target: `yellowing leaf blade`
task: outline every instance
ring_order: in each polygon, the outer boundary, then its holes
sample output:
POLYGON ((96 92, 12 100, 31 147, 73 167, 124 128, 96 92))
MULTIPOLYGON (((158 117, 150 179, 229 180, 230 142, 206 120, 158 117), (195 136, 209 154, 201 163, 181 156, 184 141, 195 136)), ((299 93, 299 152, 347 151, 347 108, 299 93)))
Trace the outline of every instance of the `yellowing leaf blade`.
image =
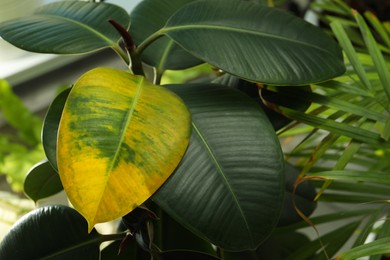
POLYGON ((99 68, 89 72, 82 76, 72 89, 65 106, 61 120, 58 137, 58 167, 61 180, 70 200, 74 206, 88 221, 90 231, 95 224, 115 219, 126 214, 149 198, 165 181, 174 170, 179 162, 187 147, 190 133, 190 118, 188 110, 180 99, 170 91, 145 81, 143 77, 135 76, 118 70, 103 68, 99 68))

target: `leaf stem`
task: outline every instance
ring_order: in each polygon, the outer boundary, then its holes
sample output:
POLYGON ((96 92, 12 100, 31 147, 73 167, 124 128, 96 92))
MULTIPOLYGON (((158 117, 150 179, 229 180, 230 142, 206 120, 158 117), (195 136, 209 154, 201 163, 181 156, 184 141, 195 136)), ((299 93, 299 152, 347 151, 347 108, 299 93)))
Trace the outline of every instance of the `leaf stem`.
POLYGON ((139 55, 152 43, 156 40, 164 35, 163 32, 162 34, 163 29, 161 29, 152 34, 141 43, 135 50, 135 52, 139 55))
POLYGON ((139 75, 145 76, 140 56, 136 51, 136 47, 134 42, 131 36, 127 30, 126 28, 125 28, 120 24, 114 20, 110 19, 108 22, 115 28, 122 37, 123 41, 125 45, 125 49, 127 50, 128 55, 126 55, 123 51, 123 49, 119 48, 121 50, 116 50, 118 54, 122 57, 123 60, 126 56, 126 59, 127 63, 133 72, 134 74, 139 75))

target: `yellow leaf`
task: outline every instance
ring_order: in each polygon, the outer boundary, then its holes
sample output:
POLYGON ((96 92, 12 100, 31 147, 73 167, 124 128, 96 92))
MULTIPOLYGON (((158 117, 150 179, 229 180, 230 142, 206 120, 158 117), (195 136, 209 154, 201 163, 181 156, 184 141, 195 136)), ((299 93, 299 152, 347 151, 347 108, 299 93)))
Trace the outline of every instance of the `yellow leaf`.
POLYGON ((135 76, 125 72, 106 68, 98 68, 86 73, 77 81, 68 97, 62 116, 59 129, 57 150, 58 158, 58 168, 62 183, 71 203, 88 221, 89 231, 97 223, 109 221, 123 216, 141 204, 153 194, 166 180, 174 170, 180 161, 188 144, 191 129, 190 124, 191 120, 189 112, 180 98, 170 91, 162 87, 154 85, 148 82, 141 76, 135 76))

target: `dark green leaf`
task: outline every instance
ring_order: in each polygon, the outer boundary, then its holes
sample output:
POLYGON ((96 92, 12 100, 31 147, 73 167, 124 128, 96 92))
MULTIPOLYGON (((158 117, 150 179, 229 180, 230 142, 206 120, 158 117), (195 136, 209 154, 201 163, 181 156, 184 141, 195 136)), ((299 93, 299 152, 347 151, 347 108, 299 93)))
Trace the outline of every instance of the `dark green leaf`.
POLYGON ((316 193, 314 188, 308 180, 298 185, 294 194, 294 188, 295 182, 299 174, 299 170, 295 168, 290 164, 286 163, 285 169, 286 173, 286 191, 284 201, 284 205, 281 216, 279 220, 278 226, 283 226, 291 224, 297 222, 301 221, 302 219, 297 212, 298 208, 305 216, 309 216, 316 208, 316 204, 314 200, 316 193))
POLYGON ((26 195, 36 202, 41 199, 48 197, 57 193, 63 190, 62 184, 59 176, 57 172, 53 168, 47 160, 41 162, 33 167, 30 171, 26 177, 24 184, 24 191, 26 195))
POLYGON ((117 49, 120 36, 107 21, 111 18, 118 23, 127 28, 130 20, 128 15, 125 10, 115 5, 102 3, 85 2, 77 1, 62 1, 45 5, 35 11, 33 15, 5 22, 0 25, 0 36, 12 44, 20 48, 33 52, 67 54, 77 54, 95 51, 103 48, 110 47, 117 49))
POLYGON ((9 233, 5 236, 0 245, 0 259, 16 259, 20 260, 41 259, 99 259, 99 247, 101 240, 100 235, 94 230, 88 235, 88 226, 85 220, 78 212, 71 208, 57 205, 59 206, 50 206, 37 209, 29 213, 20 219, 12 228, 9 233))
POLYGON ((311 241, 304 235, 296 232, 290 232, 288 233, 278 234, 274 234, 258 248, 254 251, 230 252, 226 251, 223 253, 224 257, 224 260, 255 260, 270 259, 274 260, 279 259, 283 259, 287 257, 303 245, 311 241))
POLYGON ((169 88, 182 98, 191 111, 193 128, 189 147, 181 163, 175 172, 153 197, 159 206, 173 218, 191 231, 220 247, 232 250, 243 250, 256 248, 261 242, 267 238, 277 223, 283 201, 284 182, 283 177, 284 163, 279 144, 274 131, 268 120, 257 104, 248 97, 238 91, 218 85, 203 85, 190 85, 170 86, 169 88))
POLYGON ((248 80, 283 85, 304 84, 323 81, 341 74, 345 71, 341 50, 335 41, 320 29, 284 11, 250 2, 234 0, 201 0, 186 5, 174 14, 168 21, 166 25, 160 32, 171 38, 189 52, 195 56, 229 73, 248 80))
POLYGON ((150 260, 151 258, 150 254, 147 252, 141 249, 134 240, 131 240, 126 243, 120 253, 119 252, 120 247, 123 246, 122 242, 120 241, 116 241, 112 243, 108 246, 103 249, 101 253, 101 257, 100 260, 128 260, 132 259, 139 260, 150 260))
POLYGON ((162 251, 175 250, 188 250, 206 253, 211 255, 215 255, 215 251, 210 243, 202 239, 182 226, 163 211, 158 206, 154 204, 153 208, 156 212, 158 216, 158 219, 155 223, 155 238, 154 242, 162 251))
MULTIPOLYGON (((258 86, 254 83, 243 80, 229 74, 226 74, 220 77, 219 77, 212 82, 223 85, 235 88, 245 93, 258 103, 266 114, 268 118, 272 124, 275 130, 278 130, 285 126, 292 121, 292 120, 269 108, 263 103, 262 98, 268 101, 273 102, 277 101, 278 104, 282 104, 288 107, 294 108, 300 111, 304 112, 310 106, 310 102, 294 99, 290 97, 263 89, 259 90, 258 86)), ((296 89, 298 88, 306 91, 310 91, 310 86, 297 86, 293 88, 296 89)))
MULTIPOLYGON (((183 6, 195 0, 161 0, 157 1, 153 0, 145 0, 140 2, 130 15, 131 21, 130 33, 136 44, 139 44, 151 35, 163 27, 170 16, 183 6)), ((203 62, 187 52, 168 37, 163 37, 152 43, 142 54, 142 59, 148 64, 155 67, 159 72, 167 69, 182 69, 194 66, 203 62)))
POLYGON ((160 259, 165 260, 184 260, 182 259, 189 260, 219 260, 221 259, 214 256, 199 252, 191 251, 177 250, 173 250, 175 251, 171 251, 163 252, 159 255, 160 259))
POLYGON ((44 121, 42 132, 42 142, 44 149, 46 155, 49 162, 56 171, 58 171, 57 160, 56 156, 57 140, 58 129, 63 109, 67 98, 69 94, 71 89, 70 88, 61 92, 53 101, 49 108, 44 121))

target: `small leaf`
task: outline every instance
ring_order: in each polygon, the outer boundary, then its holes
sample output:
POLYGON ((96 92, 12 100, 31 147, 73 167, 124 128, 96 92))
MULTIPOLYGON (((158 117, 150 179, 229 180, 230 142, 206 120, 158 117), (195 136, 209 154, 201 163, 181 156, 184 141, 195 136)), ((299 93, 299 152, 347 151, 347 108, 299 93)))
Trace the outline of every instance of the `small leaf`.
POLYGON ((165 27, 161 29, 160 33, 168 36, 193 55, 229 73, 248 80, 283 85, 304 84, 323 81, 341 74, 345 71, 341 50, 337 43, 322 30, 284 11, 247 1, 229 0, 201 0, 186 5, 175 13, 168 21, 165 27))
POLYGON ((126 11, 118 6, 110 4, 89 2, 73 1, 63 1, 45 5, 35 11, 33 15, 8 21, 0 24, 0 36, 7 41, 20 48, 28 51, 44 53, 71 54, 77 54, 95 51, 108 47, 116 48, 120 36, 107 21, 111 18, 123 26, 128 28, 130 19, 126 11))
POLYGON ((90 231, 94 224, 112 220, 123 216, 141 204, 152 195, 169 176, 177 166, 187 147, 190 133, 190 116, 186 107, 176 95, 164 88, 149 83, 142 76, 135 76, 125 72, 106 68, 99 68, 86 73, 77 81, 68 97, 62 116, 58 136, 57 156, 59 173, 65 190, 74 207, 87 219, 90 231))
POLYGON ((283 202, 284 188, 284 161, 276 135, 271 125, 263 112, 256 103, 244 94, 236 90, 219 85, 211 84, 197 84, 193 85, 173 85, 168 87, 182 98, 191 111, 193 129, 190 144, 183 159, 174 173, 153 197, 154 201, 168 214, 179 223, 202 238, 222 248, 229 250, 243 250, 256 248, 261 242, 267 238, 277 224, 283 202))
POLYGON ((47 160, 41 162, 36 165, 31 169, 26 177, 24 184, 24 190, 25 194, 29 197, 35 202, 41 199, 48 197, 57 193, 63 190, 62 184, 59 176, 57 172, 53 168, 47 160))
POLYGON ((73 209, 65 206, 49 206, 34 210, 21 218, 11 229, 0 243, 0 259, 82 259, 99 259, 99 255, 100 235, 94 230, 89 235, 87 232, 87 224, 82 216, 73 209))

